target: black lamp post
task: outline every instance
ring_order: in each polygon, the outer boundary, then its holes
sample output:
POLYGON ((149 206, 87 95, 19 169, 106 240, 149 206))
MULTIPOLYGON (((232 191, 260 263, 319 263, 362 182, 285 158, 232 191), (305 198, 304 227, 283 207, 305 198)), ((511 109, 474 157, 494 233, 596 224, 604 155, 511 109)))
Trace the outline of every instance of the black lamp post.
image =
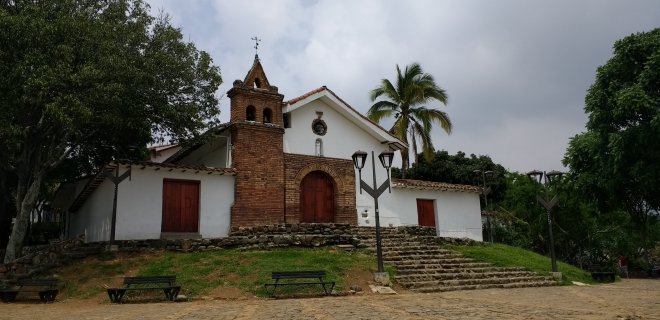
POLYGON ((494 172, 489 170, 487 171, 478 170, 474 170, 475 175, 481 176, 482 181, 482 185, 481 192, 484 198, 484 210, 486 214, 488 233, 489 242, 493 244, 493 237, 491 220, 490 213, 488 213, 488 194, 490 194, 492 190, 490 186, 487 186, 487 180, 491 180, 494 176, 494 172))
POLYGON ((563 173, 555 170, 549 172, 545 172, 534 170, 527 173, 527 175, 530 179, 543 185, 544 189, 544 193, 542 197, 539 193, 537 196, 537 201, 547 210, 547 219, 549 231, 550 249, 552 269, 552 272, 557 272, 557 268, 554 244, 552 221, 552 214, 551 209, 558 203, 558 198, 555 194, 551 199, 549 196, 549 186, 551 182, 560 179, 563 173))
POLYGON ((373 197, 375 210, 376 236, 376 246, 378 265, 378 273, 384 273, 381 240, 380 224, 379 217, 378 197, 386 190, 390 190, 390 183, 389 170, 392 164, 394 153, 388 150, 383 152, 378 156, 382 165, 387 171, 387 178, 380 187, 377 187, 376 182, 375 157, 372 150, 372 166, 373 188, 361 179, 361 171, 364 167, 367 157, 367 153, 363 151, 357 151, 352 156, 353 161, 356 168, 359 172, 360 188, 360 194, 364 188, 364 190, 373 197))

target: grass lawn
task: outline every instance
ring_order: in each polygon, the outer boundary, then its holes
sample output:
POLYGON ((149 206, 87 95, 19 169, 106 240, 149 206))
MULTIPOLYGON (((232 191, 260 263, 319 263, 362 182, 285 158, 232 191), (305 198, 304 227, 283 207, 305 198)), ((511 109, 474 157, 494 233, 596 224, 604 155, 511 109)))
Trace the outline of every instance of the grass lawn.
MULTIPOLYGON (((551 262, 550 258, 527 250, 502 244, 497 244, 483 243, 483 244, 464 246, 448 246, 447 248, 460 252, 466 256, 478 260, 491 263, 497 266, 520 266, 532 271, 549 276, 551 269, 551 262)), ((562 280, 563 284, 569 284, 573 281, 592 284, 596 283, 591 277, 590 273, 569 264, 557 261, 557 270, 562 273, 562 280)))
MULTIPOLYGON (((235 250, 231 249, 205 252, 183 253, 166 251, 105 253, 97 256, 93 256, 64 267, 53 270, 52 274, 61 279, 64 288, 61 298, 95 298, 108 301, 104 288, 109 287, 120 286, 124 276, 151 275, 177 275, 177 281, 182 287, 182 294, 192 298, 205 297, 235 298, 257 296, 268 296, 263 285, 271 282, 271 271, 287 271, 324 270, 327 275, 326 280, 338 282, 335 289, 339 291, 347 291, 352 285, 358 285, 367 291, 377 264, 375 256, 360 250, 348 252, 329 247, 325 248, 298 248, 291 247, 266 250, 235 250)), ((499 266, 520 266, 532 271, 548 275, 550 270, 550 258, 522 249, 505 245, 484 243, 470 246, 448 246, 447 248, 460 252, 469 257, 499 266)), ((588 272, 558 261, 558 270, 562 272, 564 285, 573 282, 594 283, 588 272)), ((319 284, 307 287, 295 286, 277 287, 278 295, 318 295, 324 292, 319 284)), ((386 269, 393 278, 396 271, 390 266, 386 265, 386 269)))
MULTIPOLYGON (((99 256, 86 258, 83 262, 64 267, 54 271, 63 282, 65 289, 63 293, 66 297, 85 298, 97 296, 104 292, 103 287, 120 285, 124 276, 147 275, 176 275, 178 283, 182 285, 182 293, 190 297, 195 297, 226 292, 238 292, 259 296, 267 296, 263 284, 271 282, 271 271, 291 271, 322 270, 326 272, 328 281, 337 281, 336 290, 345 291, 355 284, 359 284, 365 291, 366 282, 371 280, 372 273, 377 267, 376 257, 359 250, 347 252, 331 248, 279 248, 270 250, 227 250, 187 253, 182 253, 163 251, 148 253, 105 253, 99 256)), ((306 287, 298 286, 277 287, 278 294, 318 294, 324 292, 320 285, 306 287)), ((386 266, 387 271, 394 275, 393 268, 386 266)))

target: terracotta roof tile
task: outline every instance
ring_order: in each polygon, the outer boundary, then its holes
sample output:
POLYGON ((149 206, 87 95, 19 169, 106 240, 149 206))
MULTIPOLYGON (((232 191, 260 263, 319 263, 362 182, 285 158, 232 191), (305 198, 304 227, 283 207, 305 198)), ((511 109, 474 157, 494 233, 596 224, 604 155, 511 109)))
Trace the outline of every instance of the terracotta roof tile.
POLYGON ((448 191, 469 192, 480 193, 481 189, 478 187, 470 185, 450 184, 449 183, 426 181, 421 180, 401 179, 392 179, 392 187, 395 188, 418 189, 425 190, 437 190, 448 191))
POLYGON ((285 105, 289 105, 294 104, 310 96, 323 91, 323 90, 327 90, 327 88, 326 86, 322 86, 322 87, 315 89, 300 96, 292 99, 285 102, 285 105))
POLYGON ((218 173, 222 175, 235 175, 236 173, 235 169, 231 168, 219 168, 209 167, 202 165, 188 165, 168 163, 159 163, 147 161, 129 162, 131 161, 119 161, 119 164, 124 165, 131 165, 139 167, 165 168, 183 170, 194 170, 199 172, 214 173, 218 173))

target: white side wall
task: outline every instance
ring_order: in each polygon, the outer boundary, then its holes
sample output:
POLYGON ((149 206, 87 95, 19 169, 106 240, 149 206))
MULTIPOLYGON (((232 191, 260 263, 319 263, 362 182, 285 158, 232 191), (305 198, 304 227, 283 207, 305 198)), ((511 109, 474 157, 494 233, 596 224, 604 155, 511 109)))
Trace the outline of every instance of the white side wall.
MULTIPOLYGON (((480 212, 479 194, 475 193, 446 191, 404 189, 394 188, 391 194, 385 192, 379 200, 381 226, 418 225, 417 199, 423 199, 434 200, 436 227, 438 236, 461 238, 465 237, 482 242, 482 226, 480 212)), ((375 225, 372 207, 367 209, 370 211, 367 219, 359 215, 358 220, 360 225, 375 225)))
POLYGON ((110 236, 110 228, 113 202, 114 186, 107 178, 95 191, 88 199, 84 205, 76 213, 69 213, 69 224, 68 237, 73 238, 84 235, 87 242, 93 242, 109 240, 110 236))
POLYGON ((154 162, 161 163, 173 155, 181 149, 181 147, 179 146, 174 146, 176 147, 171 147, 157 152, 155 156, 152 154, 150 161, 154 162))
MULTIPOLYGON (((126 179, 119 186, 117 210, 116 239, 121 240, 152 239, 160 238, 162 218, 162 208, 163 178, 200 181, 200 221, 199 232, 202 237, 207 238, 228 236, 230 228, 230 208, 233 203, 234 191, 234 177, 229 175, 223 176, 203 173, 195 174, 191 172, 169 172, 166 168, 156 171, 152 168, 139 169, 139 167, 133 167, 131 180, 126 179)), ((106 179, 98 189, 90 197, 78 212, 71 215, 71 237, 86 232, 86 238, 89 242, 110 240, 110 225, 114 187, 112 183, 106 179)), ((121 174, 126 170, 122 168, 121 174)))
POLYGON ((291 112, 291 128, 286 128, 284 136, 284 152, 288 153, 308 155, 315 155, 315 144, 317 137, 323 140, 323 155, 327 157, 347 159, 351 159, 352 154, 359 149, 365 151, 369 151, 374 150, 378 154, 389 147, 382 143, 348 119, 320 100, 315 100, 291 112), (312 132, 312 121, 318 118, 316 111, 323 112, 322 120, 327 124, 327 133, 322 136, 317 135, 312 132))
MULTIPOLYGON (((388 146, 382 143, 329 106, 320 100, 316 100, 293 111, 291 117, 291 128, 287 128, 284 135, 284 152, 298 154, 315 155, 315 143, 317 138, 322 138, 324 156, 350 160, 354 152, 360 150, 367 152, 368 156, 365 167, 362 171, 362 179, 372 185, 372 158, 371 151, 374 151, 376 172, 379 184, 383 182, 387 176, 387 172, 382 166, 377 158, 382 151, 387 150, 388 146), (322 120, 326 122, 328 128, 325 136, 319 136, 313 133, 311 126, 313 120, 318 118, 316 111, 323 112, 322 120)), ((356 202, 357 212, 363 212, 365 208, 373 213, 373 199, 365 191, 361 194, 356 191, 356 202)), ((359 183, 358 174, 356 169, 356 190, 359 190, 359 183)), ((394 157, 400 157, 398 150, 394 157)))
POLYGON ((179 161, 180 164, 195 165, 203 165, 208 167, 221 168, 227 168, 231 166, 230 153, 228 147, 228 142, 231 138, 228 132, 223 132, 225 133, 216 136, 197 149, 192 152, 187 156, 179 161))
MULTIPOLYGON (((287 128, 284 135, 284 152, 298 154, 315 155, 315 144, 317 137, 323 140, 323 156, 350 160, 353 153, 358 150, 366 151, 369 155, 362 173, 362 179, 373 187, 371 151, 374 151, 377 182, 378 187, 386 179, 387 173, 377 158, 379 153, 389 148, 321 100, 315 100, 291 112, 291 128, 287 128), (318 118, 317 111, 323 112, 322 118, 328 126, 326 135, 320 136, 313 133, 311 126, 313 120, 318 118)), ((482 241, 480 209, 478 194, 457 192, 402 189, 392 189, 392 193, 385 192, 379 199, 381 226, 418 225, 416 199, 435 199, 437 231, 439 236, 464 237, 482 241)), ((356 206, 359 226, 375 226, 373 198, 364 191, 360 195, 358 174, 356 170, 356 206)), ((397 150, 394 161, 400 163, 400 154, 397 150)))

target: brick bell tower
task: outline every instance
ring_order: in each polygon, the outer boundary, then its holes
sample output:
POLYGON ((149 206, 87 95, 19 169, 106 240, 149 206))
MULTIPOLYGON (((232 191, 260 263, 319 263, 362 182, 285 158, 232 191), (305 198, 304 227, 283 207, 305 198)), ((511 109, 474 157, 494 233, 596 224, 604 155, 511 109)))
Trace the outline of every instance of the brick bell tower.
POLYGON ((284 130, 282 109, 284 96, 278 93, 278 88, 270 85, 257 55, 255 55, 254 63, 243 81, 235 80, 232 88, 226 93, 231 101, 230 121, 232 150, 232 163, 237 172, 235 178, 235 198, 231 213, 231 227, 250 226, 280 223, 284 222, 284 205, 285 201, 283 140, 284 130))

